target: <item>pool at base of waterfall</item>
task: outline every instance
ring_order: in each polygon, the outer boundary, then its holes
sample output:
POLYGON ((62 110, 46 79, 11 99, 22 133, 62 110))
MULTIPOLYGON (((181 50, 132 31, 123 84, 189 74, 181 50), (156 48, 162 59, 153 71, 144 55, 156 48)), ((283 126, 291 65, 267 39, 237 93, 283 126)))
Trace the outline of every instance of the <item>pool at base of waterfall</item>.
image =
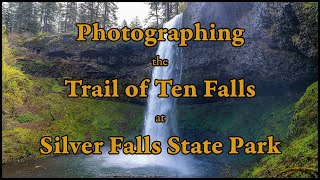
POLYGON ((186 162, 180 166, 186 168, 190 167, 187 174, 185 170, 179 170, 179 166, 174 167, 171 165, 159 164, 155 161, 161 161, 156 159, 148 159, 147 155, 141 155, 148 161, 144 161, 138 158, 133 157, 133 155, 114 155, 110 155, 107 153, 100 155, 85 155, 81 154, 77 155, 64 155, 25 162, 2 165, 2 177, 11 178, 11 177, 26 178, 41 177, 50 178, 48 177, 66 178, 81 177, 79 178, 120 177, 195 177, 219 177, 219 173, 218 166, 215 167, 213 163, 208 163, 195 160, 192 162, 184 161, 186 162))

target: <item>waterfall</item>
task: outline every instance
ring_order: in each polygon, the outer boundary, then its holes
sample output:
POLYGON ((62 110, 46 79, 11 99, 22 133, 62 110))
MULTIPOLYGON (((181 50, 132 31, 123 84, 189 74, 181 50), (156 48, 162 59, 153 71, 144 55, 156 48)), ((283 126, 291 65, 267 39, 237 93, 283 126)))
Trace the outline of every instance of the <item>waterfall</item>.
MULTIPOLYGON (((160 42, 156 55, 159 55, 160 59, 168 59, 170 65, 166 66, 158 66, 154 67, 152 74, 152 78, 148 95, 147 104, 147 108, 145 114, 143 135, 150 135, 151 139, 156 140, 161 142, 163 149, 166 148, 162 145, 165 145, 168 138, 173 135, 177 136, 178 132, 176 120, 176 99, 170 96, 170 89, 169 84, 167 88, 169 96, 169 98, 158 98, 158 94, 160 93, 160 85, 154 86, 154 79, 162 80, 166 80, 173 79, 173 84, 179 84, 181 76, 181 50, 177 42, 167 40, 160 42), (166 115, 166 123, 156 123, 154 117, 158 115, 166 115)), ((170 29, 174 28, 179 29, 181 28, 182 18, 182 14, 179 14, 170 21, 164 24, 164 28, 170 29)), ((165 38, 167 39, 167 34, 165 34, 165 38)))
MULTIPOLYGON (((159 45, 157 52, 161 59, 169 59, 169 66, 153 67, 152 80, 149 89, 147 103, 147 108, 145 112, 143 135, 150 135, 151 141, 161 141, 161 146, 162 152, 157 155, 125 155, 121 153, 118 155, 108 155, 105 166, 110 167, 118 166, 124 168, 138 168, 156 166, 166 167, 172 171, 178 176, 186 176, 194 174, 194 171, 199 172, 195 166, 196 161, 190 156, 178 154, 176 155, 169 155, 167 152, 167 141, 170 136, 178 136, 178 132, 176 118, 176 99, 170 96, 167 98, 157 98, 160 91, 160 86, 154 86, 154 79, 162 79, 166 80, 173 79, 175 85, 180 83, 182 69, 181 56, 181 49, 178 45, 178 42, 170 41, 162 41, 159 45), (155 115, 166 115, 166 123, 155 123, 155 115)), ((182 15, 181 13, 168 22, 164 24, 164 27, 169 29, 173 28, 180 29, 182 22, 182 15)), ((168 92, 169 96, 171 88, 167 87, 168 92)), ((166 34, 164 38, 168 38, 166 34)))

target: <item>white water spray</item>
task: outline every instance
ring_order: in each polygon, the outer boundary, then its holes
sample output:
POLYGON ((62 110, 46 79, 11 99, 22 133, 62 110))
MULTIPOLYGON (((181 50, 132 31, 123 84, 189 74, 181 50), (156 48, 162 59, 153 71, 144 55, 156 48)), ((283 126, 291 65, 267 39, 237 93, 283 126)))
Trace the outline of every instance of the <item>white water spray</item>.
MULTIPOLYGON (((160 42, 157 52, 161 59, 169 59, 169 66, 154 67, 147 100, 147 108, 145 114, 143 135, 150 135, 151 142, 156 141, 161 141, 162 152, 157 155, 125 155, 121 153, 118 155, 108 155, 107 160, 105 165, 109 167, 114 166, 125 168, 150 167, 151 166, 161 166, 169 168, 175 171, 180 176, 184 176, 194 174, 195 167, 191 167, 195 162, 188 156, 179 154, 175 155, 169 155, 167 152, 167 141, 170 136, 178 136, 178 131, 176 119, 176 99, 172 97, 166 98, 158 98, 158 94, 160 93, 160 86, 154 87, 154 79, 164 79, 166 80, 173 79, 175 85, 180 83, 182 66, 181 61, 181 50, 179 47, 177 42, 167 40, 160 42), (166 123, 155 123, 155 115, 166 115, 166 123)), ((168 22, 164 24, 164 27, 169 29, 173 28, 180 29, 182 22, 182 15, 181 13, 168 22)), ((168 85, 168 94, 170 94, 170 88, 168 85)), ((165 38, 167 38, 167 34, 165 34, 165 38)))
MULTIPOLYGON (((167 98, 158 98, 158 94, 160 93, 160 86, 154 86, 155 79, 162 80, 166 80, 173 79, 173 84, 179 84, 181 76, 181 57, 180 48, 177 42, 171 41, 165 40, 167 41, 160 42, 157 53, 161 59, 169 59, 169 66, 160 66, 154 67, 152 75, 152 79, 148 95, 147 105, 147 109, 145 115, 144 126, 144 130, 143 135, 149 135, 154 140, 161 141, 164 146, 168 138, 173 135, 177 136, 178 132, 176 120, 176 99, 170 96, 167 98), (165 115, 167 121, 164 123, 156 123, 154 117, 158 115, 165 115)), ((182 14, 179 14, 170 21, 164 24, 164 28, 171 29, 173 28, 180 29, 182 18, 182 14)), ((170 94, 171 87, 168 84, 167 90, 168 90, 167 94, 171 95, 170 94)), ((167 39, 167 33, 164 37, 167 39)))

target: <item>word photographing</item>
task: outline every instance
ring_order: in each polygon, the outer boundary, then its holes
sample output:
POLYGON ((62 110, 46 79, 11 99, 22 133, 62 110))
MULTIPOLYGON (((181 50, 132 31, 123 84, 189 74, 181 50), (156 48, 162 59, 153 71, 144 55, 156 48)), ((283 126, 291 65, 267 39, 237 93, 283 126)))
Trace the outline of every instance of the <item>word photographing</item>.
POLYGON ((245 42, 243 35, 245 29, 240 28, 236 28, 232 30, 226 28, 222 28, 216 29, 216 24, 211 22, 209 32, 206 28, 201 28, 200 22, 194 23, 194 30, 190 28, 183 28, 179 30, 175 28, 168 29, 166 28, 161 28, 157 29, 153 28, 141 29, 139 28, 131 29, 126 26, 121 29, 113 28, 106 30, 104 28, 100 28, 98 22, 90 24, 84 23, 80 23, 76 24, 77 28, 78 34, 76 41, 86 41, 88 37, 93 41, 106 41, 108 40, 113 42, 121 40, 127 42, 131 40, 137 42, 144 40, 144 45, 148 47, 152 47, 156 45, 159 41, 166 41, 164 40, 179 42, 178 47, 184 47, 188 46, 187 42, 191 40, 196 41, 230 41, 233 47, 241 47, 245 42))

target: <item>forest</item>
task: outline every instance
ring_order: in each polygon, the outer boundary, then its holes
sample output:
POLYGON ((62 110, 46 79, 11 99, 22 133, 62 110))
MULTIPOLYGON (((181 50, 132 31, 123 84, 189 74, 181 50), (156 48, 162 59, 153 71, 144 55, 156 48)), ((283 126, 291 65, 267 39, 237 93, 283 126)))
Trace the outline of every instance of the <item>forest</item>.
POLYGON ((161 27, 163 23, 168 21, 177 14, 183 11, 188 3, 182 2, 149 2, 148 5, 150 8, 148 18, 144 19, 140 19, 136 16, 129 25, 125 20, 118 25, 116 13, 118 8, 116 2, 30 2, 26 2, 22 3, 18 2, 12 2, 10 3, 3 3, 2 8, 2 22, 6 27, 7 33, 24 33, 28 32, 33 34, 40 33, 47 33, 51 34, 62 33, 71 33, 76 31, 75 23, 85 23, 100 22, 100 26, 106 29, 110 29, 112 27, 122 27, 127 26, 131 28, 142 28, 147 22, 149 27, 161 27))

